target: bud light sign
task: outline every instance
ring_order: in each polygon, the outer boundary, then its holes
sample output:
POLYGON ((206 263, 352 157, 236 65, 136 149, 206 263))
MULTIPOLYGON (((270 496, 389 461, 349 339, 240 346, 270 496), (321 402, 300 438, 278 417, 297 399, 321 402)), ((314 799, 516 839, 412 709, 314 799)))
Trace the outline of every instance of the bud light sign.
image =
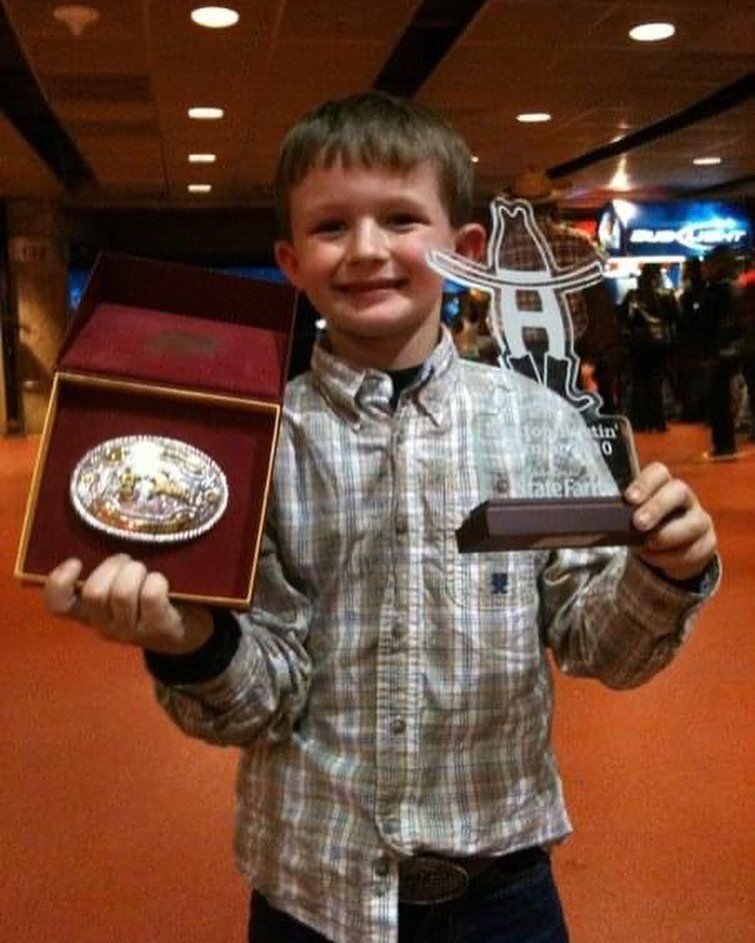
POLYGON ((598 229, 599 237, 604 248, 612 254, 643 256, 703 256, 715 246, 727 246, 735 250, 745 250, 750 246, 751 234, 749 221, 742 208, 732 204, 716 202, 693 202, 640 204, 616 199, 603 210, 598 229))

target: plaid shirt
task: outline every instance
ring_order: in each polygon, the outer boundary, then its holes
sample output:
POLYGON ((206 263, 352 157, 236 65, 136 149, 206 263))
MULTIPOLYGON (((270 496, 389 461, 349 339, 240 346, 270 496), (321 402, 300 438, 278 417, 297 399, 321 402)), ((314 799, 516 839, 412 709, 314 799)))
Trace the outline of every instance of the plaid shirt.
POLYGON ((688 618, 703 598, 668 585, 620 548, 459 555, 454 532, 470 509, 486 497, 602 493, 615 490, 596 448, 576 414, 557 397, 509 371, 460 361, 446 331, 418 380, 401 395, 395 414, 390 408, 391 379, 379 370, 352 368, 317 345, 311 371, 289 385, 254 604, 241 621, 240 645, 225 671, 210 680, 188 685, 158 685, 160 699, 182 729, 209 742, 241 747, 236 848, 240 868, 271 902, 338 943, 388 943, 397 939, 397 866, 401 857, 427 850, 449 855, 494 855, 563 839, 570 829, 549 737, 552 705, 547 647, 563 670, 623 687, 642 683, 669 662, 690 627, 688 618))

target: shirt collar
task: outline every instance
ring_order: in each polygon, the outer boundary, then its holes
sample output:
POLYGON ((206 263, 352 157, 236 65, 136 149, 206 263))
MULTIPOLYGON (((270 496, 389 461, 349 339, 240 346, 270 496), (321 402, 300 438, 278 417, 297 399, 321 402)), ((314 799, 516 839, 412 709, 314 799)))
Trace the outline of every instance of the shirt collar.
MULTIPOLYGON (((366 415, 378 413, 388 414, 392 389, 390 379, 386 373, 375 368, 358 366, 340 359, 330 349, 327 332, 323 332, 318 338, 313 351, 311 365, 315 380, 321 391, 336 411, 351 425, 357 428, 366 415)), ((441 424, 444 405, 458 373, 458 355, 450 333, 442 326, 440 340, 425 363, 419 377, 412 385, 418 404, 436 425, 441 424)))

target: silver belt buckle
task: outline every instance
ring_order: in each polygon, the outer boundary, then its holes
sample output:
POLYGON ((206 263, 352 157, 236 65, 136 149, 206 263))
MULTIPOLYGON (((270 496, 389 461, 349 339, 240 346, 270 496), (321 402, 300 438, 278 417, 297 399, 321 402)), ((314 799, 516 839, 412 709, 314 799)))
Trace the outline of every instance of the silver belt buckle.
POLYGON ((422 905, 438 904, 457 899, 463 894, 469 883, 469 876, 462 866, 447 860, 431 856, 415 856, 401 861, 399 867, 399 900, 403 903, 422 905))

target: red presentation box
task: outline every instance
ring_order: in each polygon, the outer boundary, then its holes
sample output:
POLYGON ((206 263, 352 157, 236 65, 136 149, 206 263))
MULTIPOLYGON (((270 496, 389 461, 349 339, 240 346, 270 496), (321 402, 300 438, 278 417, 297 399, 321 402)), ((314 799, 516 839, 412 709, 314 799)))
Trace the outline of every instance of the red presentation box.
POLYGON ((100 254, 59 355, 49 408, 31 487, 15 571, 20 579, 42 583, 50 569, 71 555, 82 559, 84 578, 105 556, 124 551, 168 577, 172 598, 245 609, 251 600, 271 478, 293 333, 295 294, 289 286, 215 273, 190 266, 109 254, 100 254), (114 537, 90 527, 76 513, 69 494, 71 475, 84 454, 105 440, 128 435, 159 435, 187 442, 213 458, 226 474, 229 492, 226 512, 209 531, 191 540, 171 543, 145 543, 114 537))

